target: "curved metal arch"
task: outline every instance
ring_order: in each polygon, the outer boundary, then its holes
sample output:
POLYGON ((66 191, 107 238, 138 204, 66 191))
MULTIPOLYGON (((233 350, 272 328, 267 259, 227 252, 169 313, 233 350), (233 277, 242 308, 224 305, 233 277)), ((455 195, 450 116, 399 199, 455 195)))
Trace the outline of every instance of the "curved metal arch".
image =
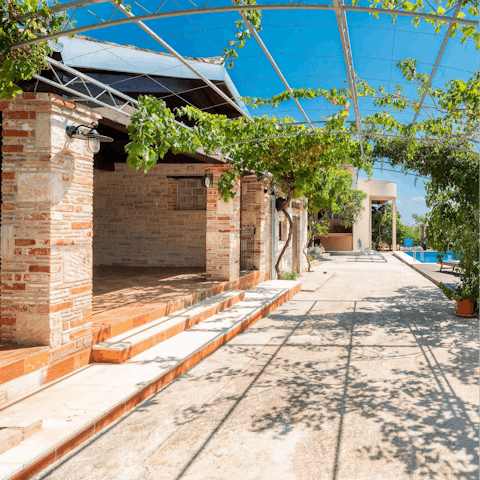
MULTIPOLYGON (((99 29, 131 23, 135 21, 145 21, 157 19, 200 14, 239 12, 251 10, 320 10, 335 11, 335 5, 313 4, 271 4, 269 5, 245 5, 214 7, 199 8, 184 10, 180 10, 141 15, 131 18, 122 18, 84 26, 54 34, 46 35, 15 45, 13 49, 35 44, 54 39, 59 38, 67 34, 77 34, 99 29)), ((362 7, 350 5, 343 5, 340 10, 350 11, 416 17, 447 23, 455 23, 463 25, 478 26, 478 21, 452 17, 399 10, 362 7)), ((81 6, 101 3, 105 3, 109 0, 78 0, 62 5, 57 5, 59 11, 64 11, 81 6)))

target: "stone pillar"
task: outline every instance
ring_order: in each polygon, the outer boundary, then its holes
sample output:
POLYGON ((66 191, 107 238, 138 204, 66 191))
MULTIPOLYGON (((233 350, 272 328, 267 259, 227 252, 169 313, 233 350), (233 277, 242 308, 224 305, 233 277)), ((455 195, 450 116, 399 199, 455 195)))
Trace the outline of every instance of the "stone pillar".
POLYGON ((254 263, 255 267, 266 278, 270 278, 270 273, 269 269, 270 261, 269 255, 271 250, 269 230, 271 228, 270 219, 271 200, 269 195, 265 194, 266 184, 257 180, 256 176, 250 176, 241 178, 241 227, 255 227, 254 248, 254 263))
POLYGON ((392 202, 392 250, 395 251, 397 250, 397 245, 396 224, 396 199, 393 199, 392 202))
POLYGON ((239 277, 239 265, 240 243, 239 239, 240 217, 240 182, 237 182, 235 190, 236 196, 225 203, 221 197, 216 185, 222 174, 228 171, 231 167, 223 164, 209 164, 205 166, 206 174, 213 174, 213 186, 207 189, 206 248, 206 277, 213 280, 236 281, 239 277))
POLYGON ((51 347, 50 355, 52 359, 92 344, 91 308, 92 302, 92 248, 93 156, 86 148, 87 141, 67 137, 65 129, 67 125, 89 124, 101 118, 87 109, 52 94, 42 93, 26 93, 13 100, 0 100, 0 108, 3 112, 2 229, 1 342, 28 345, 47 345, 51 347))

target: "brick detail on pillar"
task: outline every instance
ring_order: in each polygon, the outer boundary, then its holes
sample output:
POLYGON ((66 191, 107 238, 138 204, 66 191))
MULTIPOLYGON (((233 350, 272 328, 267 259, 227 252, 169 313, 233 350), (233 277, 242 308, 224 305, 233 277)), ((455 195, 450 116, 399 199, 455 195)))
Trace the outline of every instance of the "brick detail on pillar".
POLYGON ((254 265, 266 279, 270 277, 270 267, 271 237, 270 233, 271 225, 271 197, 265 193, 265 189, 269 186, 268 182, 262 182, 257 180, 256 176, 241 177, 241 228, 255 227, 254 250, 254 265))
POLYGON ((0 100, 0 108, 3 112, 2 217, 1 316, 0 343, 16 343, 24 345, 49 345, 51 359, 74 351, 92 343, 91 313, 92 273, 93 155, 87 151, 85 140, 68 138, 65 129, 67 125, 89 124, 101 118, 88 110, 53 94, 41 93, 26 93, 13 100, 0 100))
POLYGON ((207 203, 206 264, 206 277, 217 280, 236 281, 239 277, 239 266, 240 243, 239 239, 240 217, 240 182, 237 182, 235 189, 235 197, 228 202, 224 202, 216 185, 222 174, 228 171, 232 166, 221 164, 209 164, 205 166, 206 173, 213 175, 213 186, 207 189, 207 203))

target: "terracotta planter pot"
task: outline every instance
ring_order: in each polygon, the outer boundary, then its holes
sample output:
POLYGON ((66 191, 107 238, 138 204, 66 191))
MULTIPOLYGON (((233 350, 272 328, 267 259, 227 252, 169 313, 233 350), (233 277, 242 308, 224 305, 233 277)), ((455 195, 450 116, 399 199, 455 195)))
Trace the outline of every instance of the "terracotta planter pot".
POLYGON ((463 299, 465 300, 457 300, 457 311, 456 313, 460 315, 473 315, 474 313, 474 303, 467 299, 463 299))

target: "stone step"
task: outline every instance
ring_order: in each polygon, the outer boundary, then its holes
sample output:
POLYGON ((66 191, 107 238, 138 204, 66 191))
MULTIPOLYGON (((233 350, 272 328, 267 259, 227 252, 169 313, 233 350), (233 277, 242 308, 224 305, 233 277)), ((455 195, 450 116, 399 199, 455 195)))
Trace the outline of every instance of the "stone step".
POLYGON ((11 345, 0 345, 0 407, 36 389, 41 386, 48 370, 49 364, 49 350, 48 346, 43 346, 35 347, 11 344, 11 345))
POLYGON ((259 271, 254 271, 242 276, 237 280, 233 282, 220 282, 218 285, 190 293, 185 292, 184 295, 174 295, 169 299, 156 302, 150 302, 140 305, 127 305, 96 313, 92 316, 93 344, 96 344, 131 330, 188 307, 213 296, 232 289, 245 290, 259 284, 264 281, 259 271))
POLYGON ((202 321, 228 308, 244 299, 245 291, 237 290, 230 290, 201 301, 191 306, 160 318, 145 325, 140 326, 92 346, 91 361, 97 363, 122 363, 166 340, 192 327, 202 321))
POLYGON ((1 415, 21 420, 27 417, 37 416, 43 420, 43 428, 29 438, 0 455, 0 480, 25 480, 32 477, 125 414, 243 331, 287 301, 300 291, 300 282, 275 280, 263 283, 246 291, 244 300, 151 348, 121 364, 109 364, 95 363, 4 409, 1 415))

